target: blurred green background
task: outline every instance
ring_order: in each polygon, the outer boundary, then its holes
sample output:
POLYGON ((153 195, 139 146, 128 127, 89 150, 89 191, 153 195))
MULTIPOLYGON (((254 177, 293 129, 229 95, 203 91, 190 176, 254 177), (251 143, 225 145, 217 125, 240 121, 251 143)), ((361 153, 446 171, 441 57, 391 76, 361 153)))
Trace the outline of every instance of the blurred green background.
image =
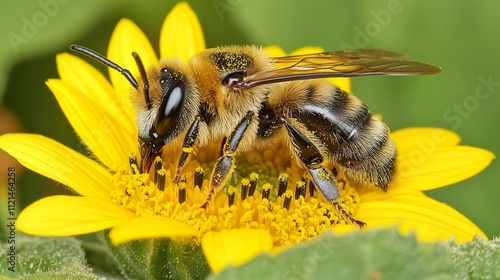
MULTIPOLYGON (((462 144, 485 148, 500 155, 499 111, 500 107, 500 71, 499 67, 500 33, 500 2, 482 0, 460 2, 448 0, 321 1, 209 0, 188 2, 198 15, 204 31, 208 47, 231 44, 280 45, 288 52, 306 45, 318 45, 330 51, 348 48, 378 48, 409 53, 415 59, 441 66, 444 72, 439 75, 416 77, 369 77, 353 79, 353 92, 370 106, 372 112, 380 113, 392 130, 414 126, 433 126, 451 129, 462 136, 462 144), (481 98, 475 94, 476 88, 489 79, 489 85, 481 89, 481 98)), ((55 62, 55 54, 67 51, 70 43, 78 43, 105 54, 110 36, 116 23, 123 17, 130 18, 141 27, 158 51, 159 32, 165 16, 177 1, 122 1, 32 0, 4 2, 0 15, 0 36, 0 94, 2 101, 0 134, 13 130, 42 134, 55 139, 74 149, 80 147, 78 139, 59 108, 52 94, 44 84, 45 80, 58 77, 55 62)), ((500 212, 499 163, 495 160, 492 165, 479 175, 451 187, 426 192, 431 196, 452 206, 471 219, 491 237, 500 235, 500 224, 497 216, 500 212)), ((42 196, 68 192, 56 183, 19 167, 17 195, 18 210, 42 196)), ((5 177, 7 165, 11 164, 3 153, 0 174, 5 177)), ((94 64, 104 72, 105 67, 94 64)))

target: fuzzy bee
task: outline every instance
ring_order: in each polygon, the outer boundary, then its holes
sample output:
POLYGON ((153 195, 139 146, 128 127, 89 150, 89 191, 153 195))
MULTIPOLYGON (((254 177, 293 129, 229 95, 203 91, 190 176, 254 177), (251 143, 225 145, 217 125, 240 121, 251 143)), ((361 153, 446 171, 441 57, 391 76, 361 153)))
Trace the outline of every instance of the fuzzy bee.
POLYGON ((221 156, 214 166, 209 183, 211 191, 203 207, 207 206, 216 190, 230 178, 235 166, 235 155, 264 147, 271 147, 282 140, 289 145, 290 153, 309 174, 312 181, 319 191, 349 220, 362 226, 363 222, 355 219, 342 208, 337 201, 340 195, 332 169, 342 174, 356 185, 376 187, 386 191, 395 173, 397 153, 394 143, 389 137, 389 129, 383 122, 370 114, 367 106, 355 96, 347 93, 331 83, 321 78, 366 76, 374 75, 407 76, 440 73, 441 69, 435 66, 407 59, 406 55, 396 52, 377 50, 352 50, 280 57, 270 57, 260 48, 249 46, 229 46, 204 50, 186 62, 173 58, 165 58, 146 70, 137 54, 133 53, 141 76, 136 79, 131 73, 99 54, 82 46, 72 45, 72 50, 85 54, 122 73, 134 88, 132 100, 138 110, 137 120, 142 172, 148 172, 154 159, 169 147, 182 147, 182 152, 178 161, 174 184, 179 181, 182 171, 194 148, 204 147, 210 141, 225 139, 221 156))

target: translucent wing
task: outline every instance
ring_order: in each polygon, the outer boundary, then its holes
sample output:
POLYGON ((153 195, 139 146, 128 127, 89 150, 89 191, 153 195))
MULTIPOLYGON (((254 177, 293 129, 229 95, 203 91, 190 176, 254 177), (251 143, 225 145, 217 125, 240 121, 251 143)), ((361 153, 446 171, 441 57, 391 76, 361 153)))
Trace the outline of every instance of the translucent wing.
POLYGON ((245 77, 244 87, 251 87, 263 84, 297 80, 338 77, 350 77, 376 75, 407 76, 422 75, 440 73, 442 68, 436 66, 412 60, 404 59, 409 56, 403 53, 381 50, 351 50, 335 52, 327 52, 312 54, 298 55, 273 58, 272 61, 275 66, 275 70, 254 73, 245 77))

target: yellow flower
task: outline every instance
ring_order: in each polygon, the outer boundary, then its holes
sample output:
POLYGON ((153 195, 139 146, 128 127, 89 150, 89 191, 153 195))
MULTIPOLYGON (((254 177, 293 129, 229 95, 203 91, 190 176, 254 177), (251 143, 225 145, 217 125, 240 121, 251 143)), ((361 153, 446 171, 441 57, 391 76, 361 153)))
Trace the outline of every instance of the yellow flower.
MULTIPOLYGON (((21 164, 74 190, 79 196, 55 196, 43 198, 24 209, 17 220, 19 230, 28 234, 44 236, 69 236, 97 232, 110 229, 109 236, 115 246, 133 240, 166 237, 201 246, 213 271, 218 272, 230 263, 237 265, 264 251, 277 251, 287 246, 311 239, 328 230, 345 231, 350 229, 340 214, 302 179, 303 172, 290 157, 286 145, 259 152, 242 155, 237 158, 238 165, 228 187, 218 193, 206 210, 201 208, 209 191, 203 174, 209 174, 217 157, 219 142, 202 148, 185 168, 185 180, 177 185, 171 184, 175 158, 164 156, 164 178, 159 180, 138 172, 135 166, 128 161, 131 154, 137 155, 137 126, 129 98, 130 85, 119 72, 109 70, 111 83, 100 73, 83 60, 66 52, 57 56, 57 63, 60 79, 51 79, 47 83, 76 132, 92 153, 94 160, 41 135, 21 134, 7 134, 0 136, 0 147, 19 160, 21 164)), ((482 149, 458 145, 460 138, 453 132, 436 128, 409 128, 390 134, 398 148, 399 171, 388 192, 371 189, 354 189, 347 180, 342 180, 340 204, 356 218, 367 223, 366 229, 384 226, 398 226, 402 232, 415 231, 421 241, 446 240, 453 236, 458 242, 471 240, 475 235, 485 236, 474 224, 454 209, 424 195, 423 191, 446 186, 473 176, 488 166, 493 158, 491 153, 482 149)), ((179 3, 168 15, 162 28, 160 39, 160 57, 176 56, 185 59, 206 48, 198 19, 186 3, 179 3)), ((133 73, 138 72, 131 53, 137 51, 146 67, 157 63, 158 59, 146 37, 133 22, 125 19, 119 22, 110 41, 107 57, 133 73)), ((350 92, 350 79, 334 79, 333 82, 350 92)), ((284 55, 283 51, 274 46, 266 49, 271 55, 284 55)), ((299 52, 319 51, 309 48, 299 52)))

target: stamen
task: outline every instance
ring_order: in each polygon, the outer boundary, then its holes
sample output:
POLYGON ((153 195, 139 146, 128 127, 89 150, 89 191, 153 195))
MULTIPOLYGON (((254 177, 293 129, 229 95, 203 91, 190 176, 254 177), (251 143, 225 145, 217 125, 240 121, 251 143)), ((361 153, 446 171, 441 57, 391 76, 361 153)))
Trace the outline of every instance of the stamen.
POLYGON ((180 182, 178 185, 178 198, 179 204, 186 202, 186 183, 184 182, 180 182))
POLYGON ((283 208, 284 208, 288 210, 290 209, 290 207, 292 199, 292 192, 290 191, 286 191, 284 195, 285 197, 284 196, 283 208))
POLYGON ((200 190, 203 184, 204 178, 204 172, 202 167, 200 166, 199 166, 195 169, 194 176, 194 186, 199 188, 200 190))
POLYGON ((311 181, 313 180, 309 180, 308 182, 308 186, 310 195, 310 197, 313 197, 314 195, 315 190, 315 186, 313 182, 311 181))
POLYGON ((306 185, 305 181, 301 180, 296 183, 295 196, 295 198, 296 200, 300 198, 301 195, 304 199, 305 197, 306 189, 306 185))
MULTIPOLYGON (((203 235, 208 231, 243 227, 268 228, 273 234, 273 246, 281 247, 310 239, 339 224, 356 224, 363 227, 364 223, 353 216, 359 201, 357 190, 352 187, 350 181, 340 176, 335 179, 342 195, 339 199, 329 202, 325 201, 308 172, 304 173, 294 166, 284 166, 273 169, 268 164, 280 164, 271 160, 276 156, 276 151, 267 151, 263 157, 265 168, 270 168, 269 172, 261 172, 262 168, 254 168, 253 157, 248 158, 251 165, 241 169, 242 173, 237 177, 240 182, 233 182, 215 192, 215 189, 208 186, 204 170, 212 165, 213 156, 200 154, 177 175, 175 169, 165 169, 176 162, 162 161, 161 157, 155 158, 151 166, 151 172, 141 173, 136 164, 142 160, 137 153, 128 157, 130 166, 123 165, 113 176, 113 185, 117 188, 110 193, 112 201, 134 212, 139 216, 161 216, 174 219, 190 225, 199 232, 195 242, 200 242, 203 235), (177 182, 171 183, 175 176, 177 182), (259 170, 258 174, 252 172, 259 170)), ((241 159, 239 167, 245 167, 245 161, 241 159)), ((255 160, 259 159, 257 154, 255 160)))
POLYGON ((302 175, 301 181, 302 180, 303 181, 307 181, 309 177, 309 174, 306 172, 305 171, 302 175))
POLYGON ((247 179, 242 179, 241 184, 242 184, 241 189, 241 199, 242 201, 246 199, 248 195, 250 186, 250 181, 247 179))
POLYGON ((235 194, 235 188, 233 186, 229 186, 228 189, 227 194, 228 192, 228 206, 232 206, 234 204, 235 194))
POLYGON ((166 179, 166 174, 165 169, 160 169, 155 173, 155 177, 157 177, 157 184, 156 182, 157 187, 160 191, 164 191, 166 179))
POLYGON ((262 198, 269 199, 270 191, 272 189, 272 185, 268 183, 265 183, 262 187, 262 198))
POLYGON ((250 176, 250 186, 248 195, 252 197, 256 189, 257 181, 259 177, 260 176, 256 173, 251 173, 250 176))
POLYGON ((131 168, 132 174, 136 174, 136 171, 138 167, 137 156, 136 158, 135 154, 133 154, 129 156, 129 164, 131 168), (134 167, 135 165, 135 169, 134 167))
POLYGON ((284 194, 287 189, 288 185, 288 174, 284 173, 280 173, 278 180, 278 197, 279 197, 284 194))
POLYGON ((154 163, 154 167, 155 173, 154 172, 153 182, 156 183, 157 183, 158 179, 158 172, 162 167, 162 160, 158 155, 155 159, 154 163))

